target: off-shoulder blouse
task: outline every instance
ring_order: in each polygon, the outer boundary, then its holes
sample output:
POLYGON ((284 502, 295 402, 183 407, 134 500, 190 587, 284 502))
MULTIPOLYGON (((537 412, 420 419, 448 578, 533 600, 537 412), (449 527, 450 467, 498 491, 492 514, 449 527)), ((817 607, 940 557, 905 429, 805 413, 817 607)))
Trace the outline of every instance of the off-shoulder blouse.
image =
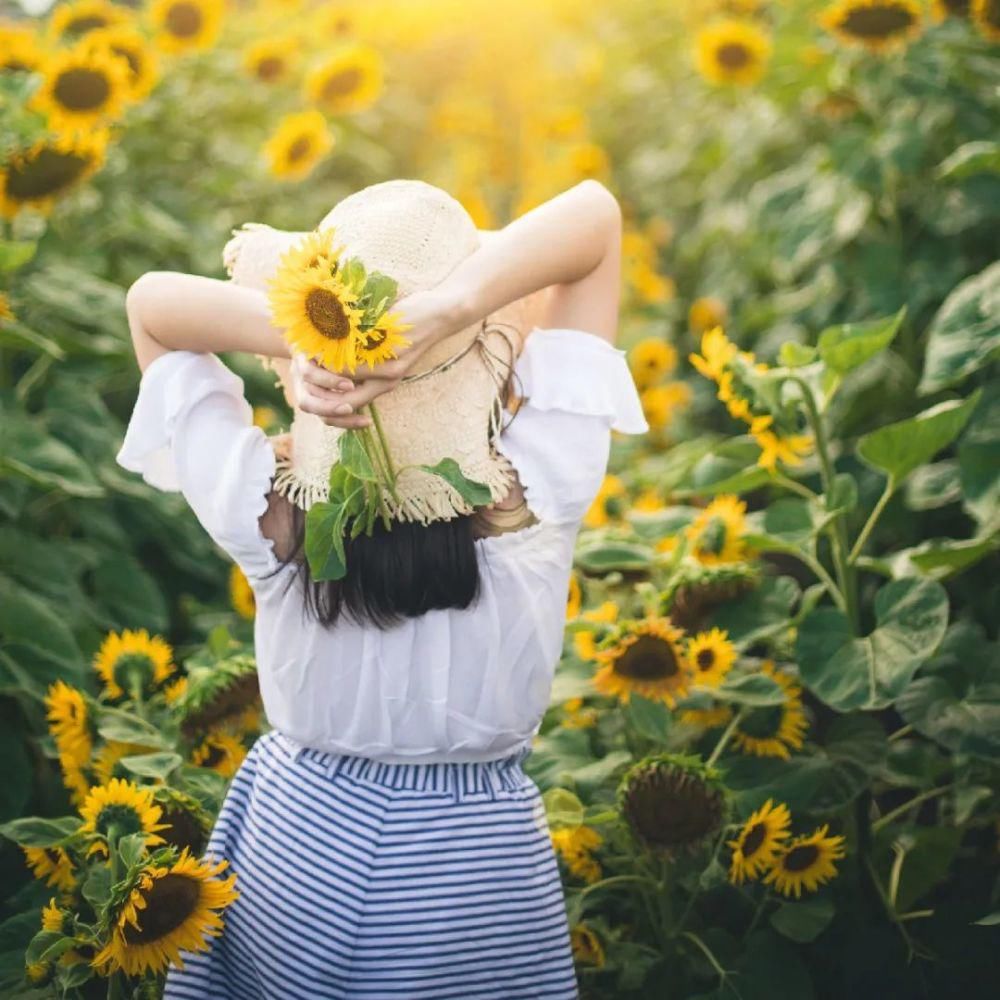
POLYGON ((496 442, 515 467, 537 522, 519 531, 476 539, 481 579, 480 596, 470 608, 433 610, 384 630, 342 618, 330 629, 305 616, 303 592, 293 564, 282 566, 259 526, 275 471, 275 454, 263 431, 254 425, 241 380, 214 355, 177 350, 158 357, 147 367, 117 461, 158 489, 181 492, 208 533, 245 573, 256 596, 255 644, 262 699, 269 724, 298 745, 396 763, 489 760, 512 754, 531 744, 548 704, 554 670, 562 650, 566 605, 575 541, 584 515, 597 494, 607 468, 612 430, 634 435, 649 430, 623 352, 598 336, 574 329, 534 329, 515 364, 523 400, 496 442))

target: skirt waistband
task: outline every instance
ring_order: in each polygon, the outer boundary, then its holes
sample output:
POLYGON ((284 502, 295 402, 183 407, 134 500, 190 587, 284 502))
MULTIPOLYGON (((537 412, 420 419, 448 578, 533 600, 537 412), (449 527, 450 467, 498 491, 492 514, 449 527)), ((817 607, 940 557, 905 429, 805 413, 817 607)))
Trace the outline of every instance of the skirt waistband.
POLYGON ((338 774, 393 790, 405 790, 427 794, 452 794, 457 800, 479 795, 493 796, 500 791, 514 792, 530 784, 531 780, 523 769, 523 764, 532 751, 530 744, 505 757, 479 762, 433 762, 389 763, 365 757, 321 750, 303 746, 281 733, 273 731, 260 739, 270 739, 296 762, 305 761, 331 778, 338 774))

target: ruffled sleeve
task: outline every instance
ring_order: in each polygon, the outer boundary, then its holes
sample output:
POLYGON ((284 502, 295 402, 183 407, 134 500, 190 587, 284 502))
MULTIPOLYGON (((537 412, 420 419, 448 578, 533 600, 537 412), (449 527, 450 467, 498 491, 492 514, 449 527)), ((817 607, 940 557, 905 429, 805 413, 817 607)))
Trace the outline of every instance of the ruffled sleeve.
POLYGON ((516 467, 530 508, 541 521, 567 522, 581 519, 598 493, 607 468, 612 430, 627 434, 644 434, 649 428, 627 363, 625 351, 592 334, 572 329, 537 329, 531 332, 515 365, 515 390, 523 401, 499 437, 498 447, 516 467))
POLYGON ((141 474, 145 481, 160 490, 181 492, 208 533, 251 579, 268 574, 279 567, 272 541, 262 535, 258 520, 267 508, 267 497, 275 470, 275 455, 262 429, 253 425, 251 408, 244 396, 242 380, 213 355, 176 350, 156 358, 143 373, 137 398, 117 460, 124 469, 141 474))

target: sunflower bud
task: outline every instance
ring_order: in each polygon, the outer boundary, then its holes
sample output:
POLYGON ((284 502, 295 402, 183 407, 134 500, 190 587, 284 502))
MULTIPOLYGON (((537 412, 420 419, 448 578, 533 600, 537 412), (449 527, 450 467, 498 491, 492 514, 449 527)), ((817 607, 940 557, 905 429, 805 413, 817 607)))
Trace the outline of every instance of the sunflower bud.
POLYGON ((693 564, 683 564, 671 587, 664 595, 664 604, 674 622, 687 631, 697 631, 711 612, 720 605, 736 599, 756 586, 760 578, 759 570, 749 562, 734 562, 715 565, 693 564))
POLYGON ((671 857, 682 851, 694 852, 723 825, 728 809, 726 793, 717 770, 707 766, 696 756, 665 753, 644 758, 625 773, 618 787, 618 804, 621 813, 636 840, 651 852, 671 857))

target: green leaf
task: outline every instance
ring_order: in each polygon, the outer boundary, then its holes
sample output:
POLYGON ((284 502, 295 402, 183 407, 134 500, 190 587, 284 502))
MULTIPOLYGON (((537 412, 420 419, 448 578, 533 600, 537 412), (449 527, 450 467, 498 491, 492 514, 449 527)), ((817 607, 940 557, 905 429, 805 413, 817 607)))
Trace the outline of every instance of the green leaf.
POLYGON ((119 762, 126 770, 141 777, 166 780, 171 773, 183 763, 183 758, 178 754, 171 752, 163 752, 159 753, 128 756, 121 758, 119 762))
POLYGON ((576 553, 574 563, 586 572, 594 574, 603 574, 615 571, 641 571, 650 569, 654 555, 653 550, 649 547, 627 542, 608 541, 592 545, 583 545, 576 553))
POLYGON ((99 912, 109 899, 111 887, 111 874, 108 866, 102 864, 93 866, 90 870, 82 887, 81 892, 85 899, 99 912))
POLYGON ((120 838, 117 843, 117 849, 125 871, 127 871, 139 862, 145 853, 146 834, 138 832, 120 838))
POLYGON ((821 358, 830 369, 842 375, 855 369, 886 348, 896 336, 906 311, 905 306, 892 316, 866 322, 833 326, 823 330, 818 339, 818 348, 821 358))
POLYGON ((1000 533, 995 531, 987 536, 964 540, 946 539, 930 539, 918 545, 893 554, 887 561, 895 578, 920 575, 937 580, 945 580, 968 569, 1000 548, 1000 533))
POLYGON ((756 639, 786 627, 792 608, 800 593, 798 583, 790 576, 768 576, 753 590, 734 601, 729 601, 711 613, 709 624, 727 630, 729 640, 744 648, 756 639))
POLYGON ((906 853, 901 867, 895 906, 898 912, 904 913, 912 908, 931 891, 947 879, 964 831, 954 827, 927 827, 891 825, 879 831, 875 841, 876 864, 886 881, 894 859, 892 844, 897 843, 906 853))
POLYGON ((487 485, 470 479, 464 475, 456 461, 451 458, 444 458, 434 466, 422 465, 416 466, 443 479, 456 490, 465 501, 474 506, 486 505, 492 501, 492 493, 487 485))
POLYGON ((565 827, 576 828, 583 822, 584 810, 583 804, 573 792, 560 787, 556 787, 548 790, 542 797, 549 826, 553 830, 565 827))
POLYGON ((857 449, 859 456, 870 465, 884 472, 897 484, 957 438, 979 400, 982 391, 978 389, 965 400, 949 400, 936 405, 912 418, 882 427, 860 438, 857 449))
POLYGON ((834 901, 827 895, 818 895, 807 898, 800 902, 783 903, 771 916, 770 921, 772 927, 784 936, 798 943, 807 943, 816 939, 829 925, 835 913, 834 901))
POLYGON ((0 835, 23 847, 45 848, 61 844, 78 831, 83 821, 77 816, 69 816, 57 819, 34 817, 25 817, 0 825, 0 835))
POLYGON ((367 452, 362 435, 356 430, 348 430, 340 438, 340 449, 339 462, 350 474, 358 479, 374 482, 377 478, 372 461, 367 452))
POLYGON ((4 577, 0 576, 0 633, 8 645, 23 645, 61 667, 69 675, 66 679, 82 675, 83 655, 64 619, 57 614, 49 603, 4 577))
POLYGON ((918 394, 925 395, 955 384, 985 365, 1000 352, 1000 260, 958 285, 943 303, 928 328, 924 370, 918 389, 918 394))
POLYGON ((801 344, 795 341, 783 341, 778 353, 778 359, 781 365, 790 368, 802 367, 814 361, 817 356, 817 349, 810 345, 801 344))
POLYGON ((875 709, 887 707, 902 693, 918 668, 935 650, 945 633, 948 619, 948 597, 940 583, 925 580, 905 579, 888 582, 876 593, 874 605, 877 626, 867 637, 857 637, 851 631, 847 618, 838 608, 824 607, 812 610, 799 625, 796 643, 797 659, 803 682, 823 701, 842 712, 858 708, 875 709))
POLYGON ((321 581, 342 579, 346 573, 346 558, 342 535, 346 509, 343 503, 318 502, 312 505, 306 515, 306 533, 305 548, 312 578, 321 581))
POLYGON ((782 704, 785 700, 783 689, 770 677, 761 673, 752 673, 735 677, 727 676, 726 681, 712 692, 719 701, 752 706, 766 706, 782 704))
POLYGON ((995 681, 965 686, 939 675, 921 677, 913 681, 897 700, 897 709, 905 720, 918 732, 956 753, 969 754, 1000 763, 1000 682, 995 681))
POLYGON ((94 475, 88 463, 62 442, 48 435, 40 423, 20 414, 7 412, 3 414, 4 431, 0 439, 0 470, 22 477, 42 488, 59 489, 72 496, 87 497, 101 497, 106 492, 94 475))
POLYGON ((935 173, 939 179, 961 180, 973 175, 986 172, 1000 174, 1000 142, 981 140, 964 143, 937 166, 935 173))
POLYGON ((671 727, 672 717, 666 705, 662 701, 649 699, 633 693, 625 709, 625 713, 629 721, 639 733, 651 740, 662 743, 666 741, 671 727))
POLYGON ((156 726, 125 710, 112 708, 100 708, 98 712, 97 725, 98 733, 106 739, 135 744, 152 749, 170 750, 170 742, 156 726))
POLYGON ((37 249, 37 242, 32 240, 0 240, 0 271, 7 271, 16 270, 32 259, 37 249))

